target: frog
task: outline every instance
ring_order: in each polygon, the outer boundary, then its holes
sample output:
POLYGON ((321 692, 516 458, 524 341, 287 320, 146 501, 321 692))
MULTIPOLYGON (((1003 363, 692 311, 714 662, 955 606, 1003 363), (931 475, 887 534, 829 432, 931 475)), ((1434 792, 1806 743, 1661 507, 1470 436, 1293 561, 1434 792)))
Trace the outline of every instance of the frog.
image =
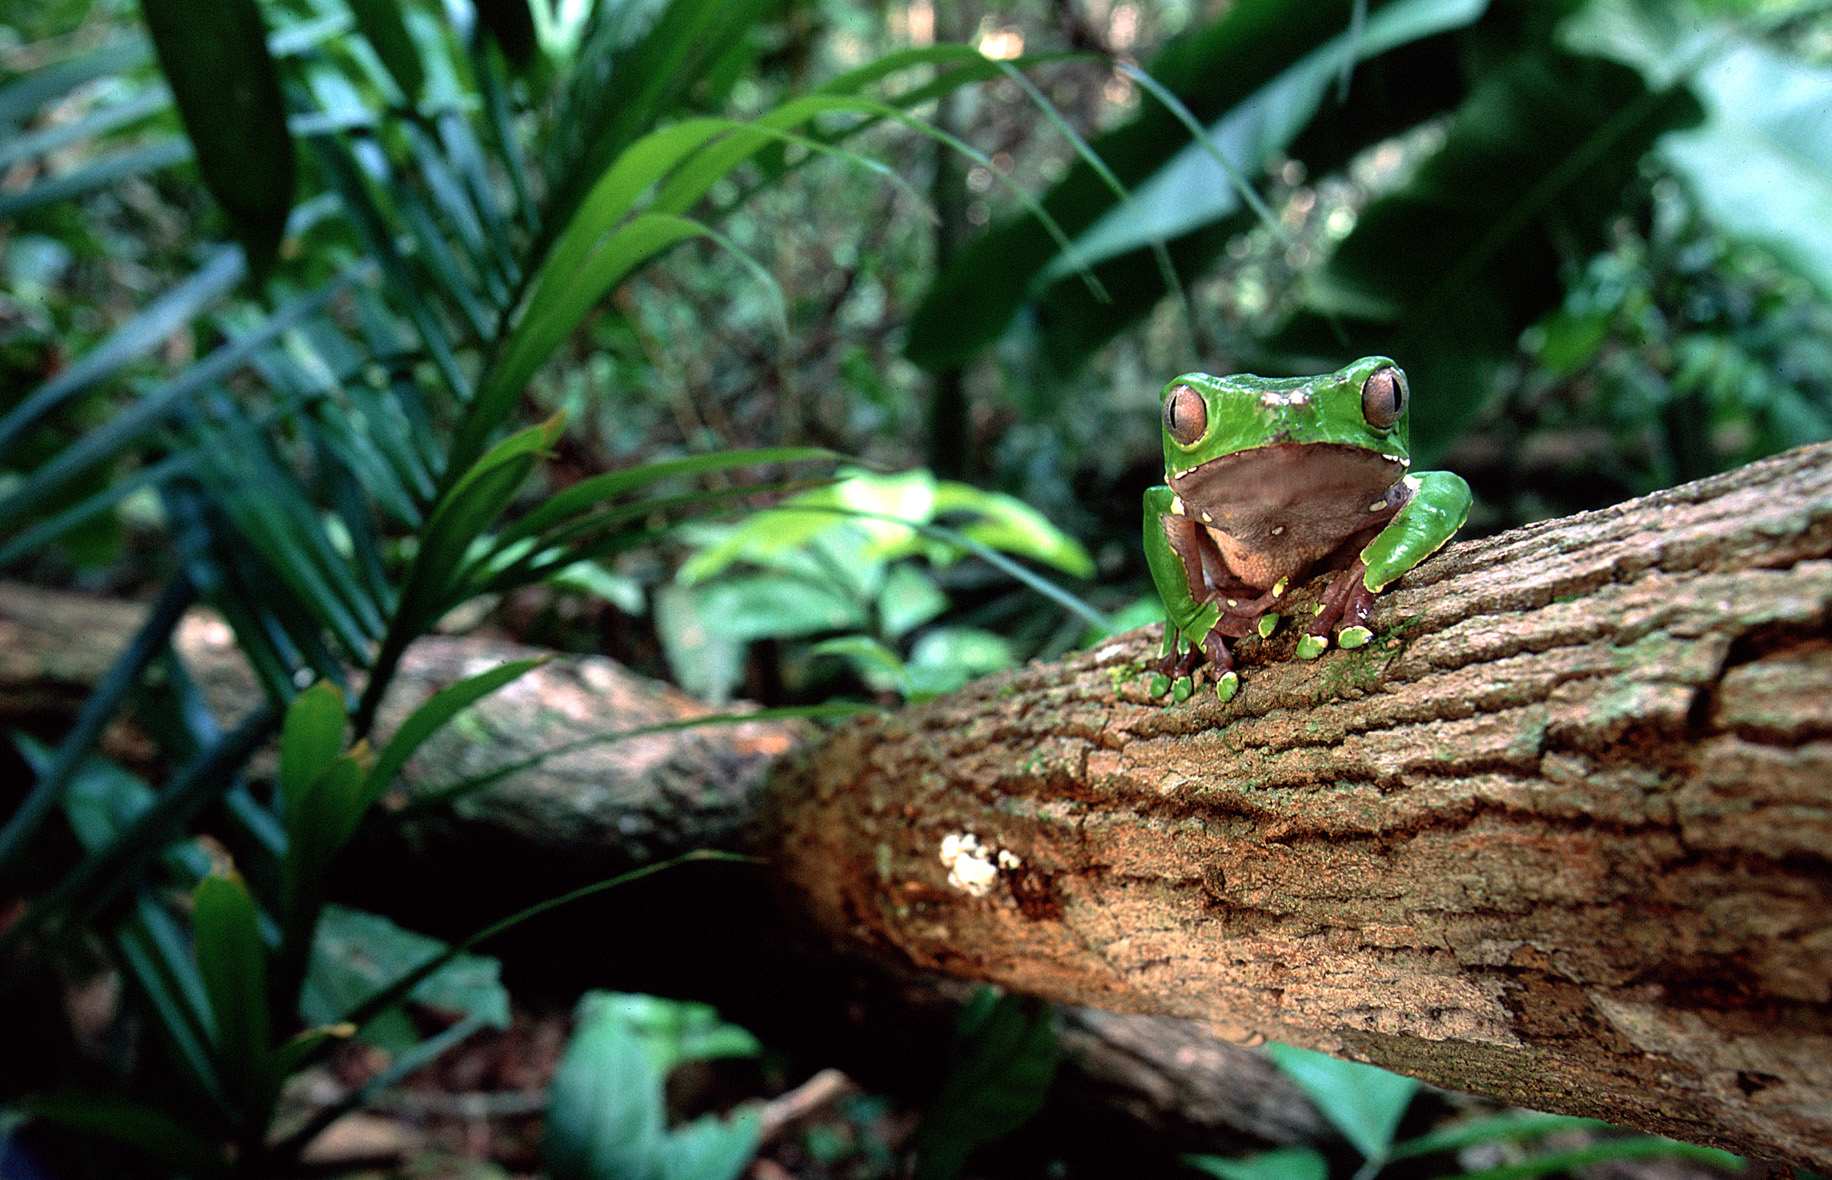
POLYGON ((1388 356, 1368 356, 1324 375, 1280 378, 1188 372, 1172 379, 1159 390, 1165 482, 1144 492, 1144 551, 1165 615, 1160 660, 1148 668, 1150 696, 1187 700, 1206 661, 1218 700, 1231 701, 1241 686, 1229 642, 1253 634, 1269 638, 1285 621, 1284 600, 1292 585, 1327 574, 1329 579, 1296 645, 1297 658, 1315 661, 1333 644, 1347 651, 1365 646, 1375 635, 1368 625, 1376 595, 1443 547, 1465 525, 1473 501, 1467 482, 1450 471, 1412 471, 1409 444, 1410 387, 1404 371, 1388 356))

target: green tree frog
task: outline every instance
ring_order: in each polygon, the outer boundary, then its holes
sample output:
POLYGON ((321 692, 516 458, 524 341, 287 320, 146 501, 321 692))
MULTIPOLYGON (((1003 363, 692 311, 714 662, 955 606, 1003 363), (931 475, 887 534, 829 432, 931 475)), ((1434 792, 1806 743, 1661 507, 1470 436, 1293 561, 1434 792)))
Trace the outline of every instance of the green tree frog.
POLYGON ((1293 580, 1334 571, 1296 647, 1299 658, 1316 659, 1334 640, 1345 649, 1361 647, 1373 637, 1367 624, 1375 594, 1444 545, 1467 519, 1472 497, 1466 481, 1451 472, 1409 472, 1407 379, 1394 361, 1376 355, 1322 376, 1277 379, 1188 373, 1171 380, 1160 392, 1166 481, 1144 495, 1144 550, 1167 616, 1161 658, 1152 674, 1151 695, 1187 699, 1204 659, 1211 665, 1218 699, 1231 700, 1240 686, 1227 641, 1253 633, 1269 637, 1281 622, 1277 609, 1293 580))

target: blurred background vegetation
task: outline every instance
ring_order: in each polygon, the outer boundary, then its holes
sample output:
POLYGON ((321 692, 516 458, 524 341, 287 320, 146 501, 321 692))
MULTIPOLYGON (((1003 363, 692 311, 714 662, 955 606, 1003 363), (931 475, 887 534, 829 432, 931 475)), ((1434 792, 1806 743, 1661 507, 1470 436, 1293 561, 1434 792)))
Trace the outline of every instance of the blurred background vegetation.
MULTIPOLYGON (((419 740, 524 667, 463 681, 387 740, 369 731, 402 651, 428 631, 492 633, 563 651, 599 651, 705 698, 793 710, 828 702, 913 700, 1151 619, 1138 540, 1139 492, 1160 476, 1155 390, 1180 370, 1315 373, 1372 351, 1396 356, 1412 377, 1417 457, 1470 479, 1480 532, 1599 506, 1832 436, 1832 6, 1807 0, 908 0, 221 0, 16 0, 0 9, 0 564, 7 578, 152 601, 150 622, 68 731, 19 735, 0 750, 0 890, 9 976, 49 963, 62 981, 124 980, 105 1037, 46 1024, 31 1059, 8 1053, 4 1156, 20 1175, 116 1174, 128 1157, 190 1173, 290 1167, 313 1134, 359 1106, 395 1101, 447 1051, 525 1058, 492 1084, 552 1094, 550 1120, 514 1106, 482 1141, 437 1135, 417 1168, 587 1176, 733 1176, 756 1152, 754 1119, 671 1120, 663 1083, 683 1062, 740 1058, 754 1095, 786 1088, 815 1066, 691 1006, 629 995, 554 996, 537 975, 327 903, 330 866, 419 740), (212 717, 167 642, 176 617, 200 600, 220 610, 269 694, 242 718, 212 717), (149 723, 160 750, 134 768, 101 759, 96 739, 123 709, 149 723), (254 751, 284 731, 276 785, 243 774, 254 751), (633 1080, 609 1109, 590 1090, 605 1070, 633 1080), (336 1102, 299 1097, 328 1070, 345 1083, 336 1102)), ((1053 1062, 1047 1018, 991 997, 962 1015, 966 1062, 939 1094, 855 1095, 767 1151, 796 1176, 950 1175, 1035 1106, 1053 1062), (972 1062, 975 1037, 1008 1055, 972 1062)), ((1458 1139, 1394 1141, 1412 1084, 1293 1053, 1288 1066, 1355 1150, 1337 1168, 1572 1167, 1675 1147, 1565 1123, 1501 1121, 1458 1139)), ((1330 1163, 1305 1155, 1183 1164, 1220 1175, 1323 1176, 1330 1163)), ((1090 1174, 1026 1141, 982 1175, 1090 1174)))

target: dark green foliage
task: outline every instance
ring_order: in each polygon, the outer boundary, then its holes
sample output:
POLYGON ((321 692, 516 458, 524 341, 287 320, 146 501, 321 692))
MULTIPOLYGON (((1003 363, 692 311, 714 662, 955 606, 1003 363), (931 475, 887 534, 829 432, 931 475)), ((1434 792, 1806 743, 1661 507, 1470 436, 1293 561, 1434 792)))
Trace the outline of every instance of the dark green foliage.
MULTIPOLYGON (((424 72, 419 55, 403 20, 402 7, 411 0, 349 0, 349 5, 358 27, 387 68, 409 104, 418 101, 424 81, 424 72)), ((526 18, 526 5, 518 2, 528 27, 523 53, 532 46, 532 25, 526 18)), ((486 20, 494 28, 496 21, 493 17, 496 5, 482 9, 486 20)))
MULTIPOLYGON (((1328 66, 1305 73, 1298 63, 1335 42, 1343 61, 1353 61, 1362 50, 1343 35, 1350 26, 1354 0, 1291 4, 1278 0, 1251 0, 1232 6, 1223 19, 1175 40, 1146 66, 1150 76, 1172 93, 1206 126, 1230 112, 1240 112, 1239 132, 1247 136, 1233 164, 1249 181, 1301 131, 1337 77, 1328 66)), ((1016 219, 974 240, 940 277, 911 322, 907 350, 912 359, 933 370, 961 362, 1002 333, 1057 256, 1057 246, 1031 219, 1016 219)), ((1175 114, 1161 104, 1146 102, 1131 123, 1092 140, 1091 147, 1121 183, 1136 190, 1189 144, 1189 134, 1175 114)), ((1044 208, 1077 238, 1117 205, 1097 169, 1084 162, 1074 166, 1043 200, 1044 208)), ((1166 293, 1154 262, 1142 248, 1130 252, 1132 269, 1113 267, 1127 294, 1106 317, 1135 317, 1166 293)), ((1419 96, 1448 96, 1438 82, 1447 72, 1414 68, 1404 73, 1405 86, 1381 87, 1373 99, 1355 105, 1376 114, 1376 127, 1389 132, 1402 125, 1379 118, 1386 97, 1397 96, 1408 117, 1419 117, 1419 96)), ((1445 0, 1435 4, 1449 24, 1472 19, 1482 5, 1445 0)), ((1181 263, 1208 257, 1219 243, 1192 241, 1172 254, 1181 263)), ((1388 8, 1421 7, 1411 0, 1370 5, 1376 15, 1388 8)), ((1166 223, 1159 237, 1178 240, 1187 234, 1166 223)), ((1073 341, 1077 334, 1070 328, 1057 338, 1073 341)), ((1434 28, 1429 20, 1417 26, 1420 31, 1434 28)))
POLYGON ((1561 262, 1573 253, 1597 250, 1638 171, 1640 160, 1661 133, 1697 120, 1699 107, 1687 91, 1651 92, 1634 72, 1605 61, 1551 52, 1521 57, 1483 79, 1452 121, 1443 146, 1428 158, 1404 187, 1369 206, 1323 268, 1304 307, 1264 344, 1269 371, 1319 371, 1372 351, 1403 357, 1413 384, 1431 398, 1432 412, 1415 422, 1413 445, 1423 455, 1437 455, 1482 405, 1522 331, 1555 307, 1561 292, 1561 262), (1524 183, 1496 184, 1499 177, 1524 178, 1524 183))
POLYGON ((1364 1157, 1373 1160, 1386 1158, 1400 1120, 1418 1088, 1417 1081, 1378 1068, 1275 1042, 1267 1046, 1267 1053, 1364 1157))
POLYGON ((552 1083, 543 1153, 549 1174, 557 1180, 733 1180, 748 1162, 755 1148, 758 1126, 755 1112, 742 1112, 728 1119, 709 1116, 674 1129, 668 1129, 663 1089, 668 1073, 683 1062, 758 1054, 761 1046, 743 1029, 720 1022, 712 1008, 639 995, 588 993, 579 1004, 577 1028, 552 1083))
POLYGON ((1033 998, 1003 994, 983 987, 962 1011, 955 1031, 953 1064, 941 1090, 928 1109, 916 1136, 916 1180, 947 1180, 958 1175, 976 1149, 1014 1133, 1041 1109, 1061 1058, 1051 1007, 1033 998))
MULTIPOLYGON (((1136 566, 1136 497, 1151 409, 1128 391, 1141 374, 1251 356, 1278 369, 1318 369, 1358 351, 1399 355, 1430 405, 1416 441, 1441 450, 1478 414, 1534 439, 1605 430, 1616 491, 1642 490, 1832 433, 1832 359, 1825 347, 1826 158, 1808 117, 1831 87, 1824 70, 1740 31, 1634 0, 1241 1, 1152 56, 1148 76, 1048 53, 997 63, 967 45, 900 46, 877 61, 811 70, 800 29, 879 19, 772 0, 596 3, 584 27, 536 26, 527 0, 448 5, 417 0, 144 1, 162 74, 138 32, 0 85, 0 216, 9 220, 0 315, 0 566, 61 579, 95 535, 134 547, 92 576, 156 600, 148 622, 57 741, 16 743, 33 778, 0 832, 0 879, 29 895, 0 948, 31 963, 105 959, 145 1035, 120 1057, 121 1094, 49 1096, 19 1109, 191 1173, 283 1173, 329 1124, 509 1012, 497 961, 472 952, 496 933, 665 866, 575 889, 448 943, 329 902, 340 859, 396 811, 378 804, 426 741, 535 666, 515 660, 442 688, 389 733, 379 707, 411 645, 465 610, 593 611, 566 641, 674 667, 690 689, 795 703, 645 726, 608 716, 602 732, 415 794, 421 816, 568 751, 703 724, 852 715, 827 692, 922 699, 988 671, 1109 633, 1136 566), (911 357, 947 369, 1002 341, 999 363, 964 373, 962 438, 994 448, 1013 485, 1051 490, 1047 508, 918 472, 888 476, 838 464, 905 459, 920 376, 892 356, 907 323, 911 357), (926 261, 929 151, 964 158, 992 229, 970 242, 910 319, 926 261), (168 638, 195 601, 219 611, 264 693, 218 719, 168 638), (274 1140, 278 1087, 353 1035, 390 1052, 389 1065, 274 1140), (130 716, 158 745, 140 776, 96 755, 102 734, 130 716), (1191 344, 1121 335, 1175 290, 1193 322, 1191 344), (911 112, 985 80, 961 127, 940 130, 911 112), (193 240, 215 217, 180 162, 193 160, 241 246, 193 240), (1103 132, 1109 82, 1137 92, 1138 113, 1103 132), (56 283, 106 285, 91 308, 41 298, 56 283), (255 754, 279 738, 277 783, 260 782, 255 754), (1064 396, 1067 375, 1092 361, 1095 392, 1064 396), (1754 145, 1744 172, 1711 167, 1733 144, 1754 145), (1052 105, 1091 78, 1098 103, 1052 105), (1102 529, 1109 502, 1124 504, 1125 532, 1102 529), (1071 594, 1025 562, 1079 579, 1071 594), (1002 222, 999 189, 1026 213, 1002 222)), ((664 1082, 678 1063, 757 1047, 706 1009, 609 994, 588 1004, 555 1090, 548 1158, 560 1176, 714 1177, 741 1169, 757 1141, 753 1115, 668 1126, 664 1082)), ((916 1138, 920 1175, 949 1176, 1039 1108, 1058 1056, 1046 1007, 983 995, 964 1016, 956 1066, 916 1138)), ((1536 1117, 1465 1123, 1394 1143, 1413 1082, 1293 1050, 1281 1058, 1369 1164, 1595 1128, 1536 1117)), ((1300 1149, 1192 1165, 1220 1176, 1322 1175, 1323 1156, 1300 1149)), ((1611 1139, 1527 1161, 1537 1169, 1670 1150, 1651 1140, 1611 1139)), ((1544 510, 1530 482, 1494 476, 1497 519, 1544 510)), ((987 8, 988 21, 1033 19, 1021 5, 987 8)))
POLYGON ((141 0, 141 7, 158 57, 184 123, 206 186, 228 214, 254 273, 263 274, 272 263, 293 202, 295 182, 294 152, 274 63, 269 54, 265 30, 256 0, 141 0))

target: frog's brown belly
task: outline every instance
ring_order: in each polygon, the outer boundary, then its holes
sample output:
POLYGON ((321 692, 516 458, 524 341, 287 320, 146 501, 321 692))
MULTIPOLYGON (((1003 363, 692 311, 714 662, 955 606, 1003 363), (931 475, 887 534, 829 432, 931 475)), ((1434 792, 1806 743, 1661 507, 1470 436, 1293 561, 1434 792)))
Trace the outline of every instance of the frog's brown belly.
POLYGON ((1264 590, 1283 578, 1299 578, 1351 540, 1386 522, 1400 501, 1405 464, 1359 448, 1321 444, 1286 444, 1259 448, 1218 459, 1169 480, 1184 505, 1185 514, 1202 526, 1231 573, 1249 586, 1264 590))

